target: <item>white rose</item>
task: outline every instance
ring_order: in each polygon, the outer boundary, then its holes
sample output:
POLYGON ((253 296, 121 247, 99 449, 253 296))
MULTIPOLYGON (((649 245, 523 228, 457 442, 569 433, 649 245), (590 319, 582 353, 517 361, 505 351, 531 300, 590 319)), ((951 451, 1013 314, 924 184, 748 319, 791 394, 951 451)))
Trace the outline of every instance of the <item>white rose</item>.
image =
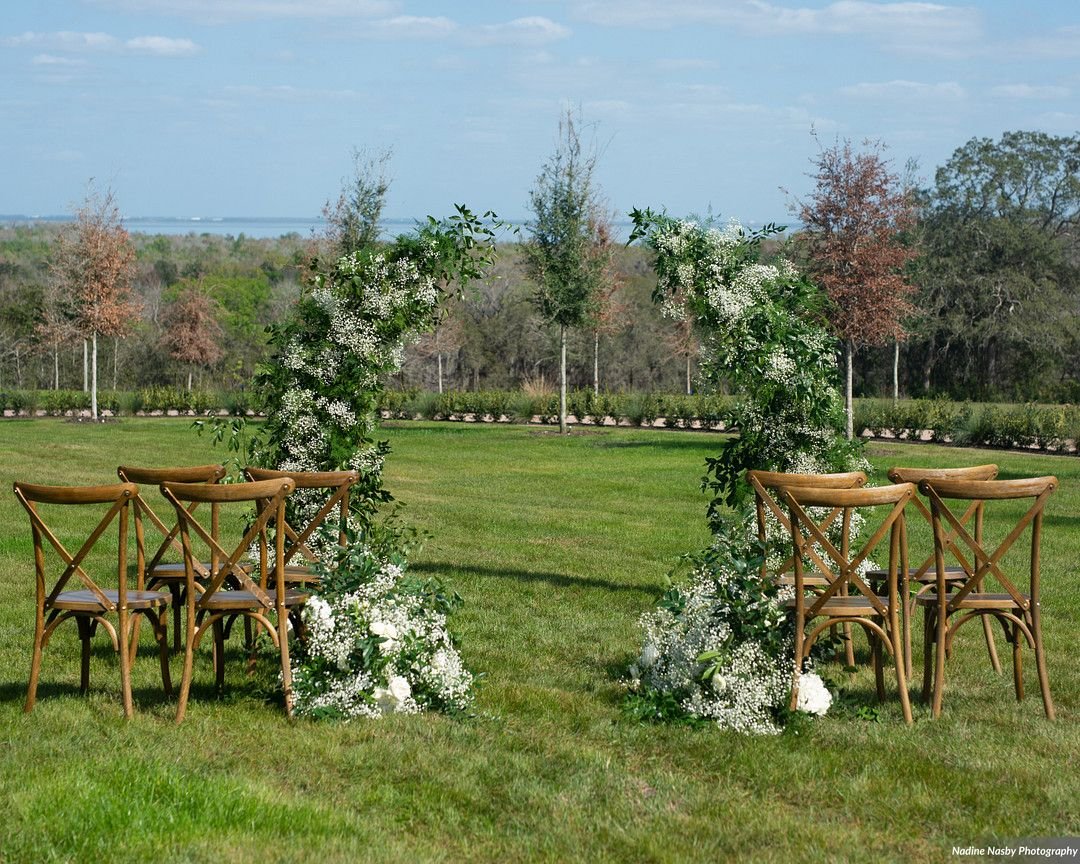
POLYGON ((711 685, 713 690, 718 694, 722 694, 727 691, 729 684, 727 678, 716 672, 711 679, 711 685))
POLYGON ((832 696, 821 678, 815 673, 805 673, 799 677, 799 690, 797 702, 797 710, 820 716, 826 713, 832 702, 832 696))
POLYGON ((371 622, 370 629, 371 633, 382 638, 384 640, 380 645, 380 650, 384 653, 388 653, 392 651, 397 647, 399 632, 394 624, 379 620, 371 622))
POLYGON ((404 701, 411 696, 411 688, 407 680, 401 676, 393 676, 389 679, 387 688, 376 688, 373 692, 373 696, 382 714, 390 714, 397 710, 404 701))

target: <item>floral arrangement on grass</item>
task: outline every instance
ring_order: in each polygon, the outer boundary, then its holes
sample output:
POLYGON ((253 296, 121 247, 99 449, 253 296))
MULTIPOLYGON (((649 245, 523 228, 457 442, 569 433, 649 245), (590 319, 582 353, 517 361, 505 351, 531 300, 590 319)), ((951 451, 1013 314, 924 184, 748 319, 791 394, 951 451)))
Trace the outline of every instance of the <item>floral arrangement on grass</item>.
POLYGON ((448 615, 462 603, 460 597, 448 591, 437 579, 421 580, 408 576, 404 559, 397 555, 391 560, 380 557, 353 534, 347 546, 333 546, 334 551, 322 568, 322 592, 309 600, 302 613, 305 635, 292 666, 296 714, 303 716, 348 719, 435 710, 454 713, 467 711, 472 703, 473 677, 464 665, 448 627, 448 615))
MULTIPOLYGON (((635 715, 657 719, 700 718, 743 733, 769 734, 782 730, 791 693, 793 636, 783 610, 784 590, 759 577, 763 559, 775 562, 785 539, 774 522, 764 544, 758 541, 752 498, 743 476, 747 468, 813 473, 867 468, 857 446, 843 437, 842 401, 836 384, 835 343, 820 323, 821 293, 783 258, 767 265, 759 262, 761 240, 778 230, 772 226, 750 233, 734 222, 722 228, 635 210, 633 239, 643 238, 655 253, 658 282, 654 297, 671 318, 691 317, 702 336, 703 376, 728 381, 739 394, 728 421, 740 434, 725 441, 718 456, 708 459, 704 486, 715 494, 707 512, 714 539, 708 550, 686 557, 691 566, 688 581, 670 588, 656 609, 641 616, 643 639, 641 655, 629 670, 629 706, 635 715)), ((832 699, 823 681, 808 668, 801 676, 798 710, 823 715, 832 699)))

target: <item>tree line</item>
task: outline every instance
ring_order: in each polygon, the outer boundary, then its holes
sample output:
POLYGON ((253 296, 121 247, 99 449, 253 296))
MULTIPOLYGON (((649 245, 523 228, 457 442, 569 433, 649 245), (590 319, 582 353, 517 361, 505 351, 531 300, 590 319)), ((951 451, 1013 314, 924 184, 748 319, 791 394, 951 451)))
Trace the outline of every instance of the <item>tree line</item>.
MULTIPOLYGON (((1080 285, 1080 136, 1058 137, 1036 132, 1012 132, 996 140, 977 138, 966 143, 924 184, 893 169, 881 145, 838 142, 812 158, 814 192, 793 207, 804 227, 766 245, 765 256, 782 248, 830 291, 830 307, 821 310, 841 339, 855 395, 891 395, 894 384, 903 395, 1017 401, 1080 401, 1077 292, 1080 285), (877 219, 890 242, 854 239, 850 232, 877 219)), ((244 389, 267 354, 266 327, 282 319, 302 291, 311 258, 338 253, 363 226, 375 225, 389 188, 387 157, 359 158, 340 195, 325 211, 330 229, 325 236, 258 240, 244 237, 127 235, 109 194, 90 193, 74 224, 0 227, 0 388, 89 388, 96 367, 101 385, 115 389, 163 385, 244 389)), ((594 158, 564 136, 530 196, 534 218, 523 235, 501 244, 498 264, 470 292, 448 304, 437 327, 406 351, 406 362, 390 385, 442 389, 551 388, 558 384, 564 343, 567 387, 592 389, 682 392, 695 388, 697 343, 688 322, 666 319, 650 297, 656 281, 646 249, 614 243, 595 188, 568 214, 564 171, 573 156, 577 182, 590 183, 594 158), (576 231, 581 243, 577 306, 558 290, 568 284, 569 260, 553 255, 568 236, 557 230, 576 231)))

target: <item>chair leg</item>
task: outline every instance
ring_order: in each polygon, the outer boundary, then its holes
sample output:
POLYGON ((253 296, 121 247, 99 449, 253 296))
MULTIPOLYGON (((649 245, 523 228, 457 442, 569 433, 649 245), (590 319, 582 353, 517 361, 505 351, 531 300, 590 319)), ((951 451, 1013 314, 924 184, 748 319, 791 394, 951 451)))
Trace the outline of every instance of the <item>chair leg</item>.
POLYGON ((845 659, 847 667, 851 668, 855 666, 855 662, 854 647, 852 635, 852 628, 850 623, 844 623, 842 629, 845 646, 845 659))
POLYGON ((215 679, 216 688, 219 693, 223 690, 224 686, 225 663, 224 662, 224 620, 220 617, 215 619, 212 626, 213 632, 215 679))
POLYGON ((794 660, 793 665, 791 695, 789 706, 789 710, 793 711, 797 710, 800 675, 803 659, 803 645, 804 639, 803 624, 800 620, 796 625, 795 641, 793 655, 794 660))
POLYGON ((130 673, 131 665, 130 661, 131 655, 129 647, 131 636, 134 629, 132 620, 127 609, 121 606, 119 612, 118 635, 121 683, 124 714, 126 718, 130 718, 134 715, 130 673))
POLYGON ((936 628, 935 620, 936 610, 932 608, 926 608, 924 615, 924 636, 923 655, 924 663, 921 701, 925 704, 929 704, 931 700, 933 683, 933 675, 935 646, 933 634, 936 628))
POLYGON ((996 649, 995 639, 992 630, 992 622, 990 616, 984 615, 981 616, 985 642, 990 660, 995 673, 1001 674, 1002 668, 996 649))
POLYGON ((932 709, 932 717, 936 718, 940 716, 943 696, 944 678, 944 670, 947 651, 946 647, 948 628, 948 614, 942 614, 940 607, 935 613, 936 632, 935 649, 934 653, 935 658, 933 700, 932 709))
POLYGON ((91 648, 89 621, 83 615, 77 615, 76 619, 81 647, 80 680, 80 694, 85 696, 89 687, 89 672, 91 648))
POLYGON ((909 726, 913 724, 913 718, 907 684, 906 671, 910 656, 905 652, 905 637, 899 629, 898 610, 894 607, 890 611, 890 619, 889 634, 892 644, 892 649, 898 689, 904 720, 909 726))
MULTIPOLYGON (((1013 652, 1013 666, 1014 688, 1016 698, 1018 702, 1023 700, 1024 694, 1022 650, 1022 633, 1020 627, 1014 623, 1011 629, 1011 640, 1013 652)), ((983 616, 985 621, 986 616, 983 616)))
POLYGON ((39 677, 43 651, 42 642, 44 627, 43 616, 39 613, 36 617, 33 649, 30 675, 26 701, 24 705, 24 712, 28 713, 33 710, 36 700, 36 693, 39 677))
POLYGON ((193 654, 195 638, 195 617, 189 608, 186 625, 186 637, 184 649, 184 662, 175 723, 180 724, 185 717, 187 700, 189 695, 193 671, 193 654))
POLYGON ((291 670, 288 634, 288 611, 283 606, 277 610, 278 634, 283 682, 285 715, 292 718, 293 708, 293 700, 291 670))
POLYGON ((1036 666, 1045 713, 1049 720, 1055 720, 1056 714, 1051 696, 1041 631, 1041 616, 1038 604, 1034 604, 1029 615, 1030 627, 1033 637, 1036 666))
POLYGON ((169 663, 170 653, 169 648, 167 626, 167 612, 163 609, 160 614, 150 611, 146 613, 153 616, 152 621, 155 637, 159 647, 159 656, 164 694, 168 696, 172 694, 171 675, 169 663))
POLYGON ((867 632, 870 643, 872 662, 875 674, 875 684, 877 697, 880 703, 885 700, 885 691, 882 652, 883 648, 881 639, 875 632, 867 628, 867 632))
POLYGON ((179 583, 171 582, 169 587, 171 598, 173 621, 173 638, 174 640, 173 649, 177 654, 181 649, 181 613, 184 602, 183 596, 184 592, 182 587, 179 583))

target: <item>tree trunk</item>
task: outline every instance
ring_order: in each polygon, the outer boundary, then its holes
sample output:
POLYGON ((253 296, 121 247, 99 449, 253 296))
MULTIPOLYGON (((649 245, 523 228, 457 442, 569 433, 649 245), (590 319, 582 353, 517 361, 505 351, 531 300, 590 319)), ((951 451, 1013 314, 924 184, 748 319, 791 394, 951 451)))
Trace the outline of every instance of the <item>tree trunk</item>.
POLYGON ((931 376, 934 359, 934 355, 936 344, 936 339, 932 335, 927 348, 927 352, 923 370, 923 379, 922 396, 928 396, 930 391, 931 376))
POLYGON ((115 392, 117 388, 118 378, 118 337, 114 337, 113 354, 113 369, 112 388, 115 392))
POLYGON ((560 384, 559 407, 559 422, 560 434, 567 434, 566 409, 566 329, 565 325, 560 325, 560 352, 561 356, 560 365, 560 384))
POLYGON ((16 366, 16 375, 17 385, 19 389, 22 389, 23 385, 20 356, 20 350, 17 344, 14 351, 16 366))
POLYGON ((899 398, 899 388, 898 384, 899 374, 899 359, 900 349, 898 340, 894 340, 893 375, 893 401, 895 406, 898 402, 899 398))
POLYGON ((89 390, 88 377, 88 344, 85 338, 83 340, 83 392, 87 392, 89 390))
POLYGON ((692 380, 691 376, 692 360, 691 355, 687 353, 686 360, 686 395, 692 395, 692 380))
POLYGON ((191 392, 192 388, 193 374, 193 369, 189 366, 189 372, 187 382, 187 391, 191 392))
POLYGON ((53 390, 59 390, 59 343, 54 344, 54 375, 53 390))
POLYGON ((845 401, 846 423, 846 435, 849 440, 853 439, 853 360, 854 346, 851 340, 845 341, 846 367, 845 401))
POLYGON ((443 370, 442 353, 437 353, 438 369, 438 391, 441 395, 443 392, 443 370))
POLYGON ((599 395, 599 368, 598 361, 599 339, 599 332, 594 332, 594 362, 593 366, 594 380, 594 395, 599 395))
POLYGON ((91 366, 91 413, 92 419, 96 421, 98 418, 98 405, 97 392, 98 382, 97 369, 98 347, 97 332, 95 331, 92 335, 91 366))

